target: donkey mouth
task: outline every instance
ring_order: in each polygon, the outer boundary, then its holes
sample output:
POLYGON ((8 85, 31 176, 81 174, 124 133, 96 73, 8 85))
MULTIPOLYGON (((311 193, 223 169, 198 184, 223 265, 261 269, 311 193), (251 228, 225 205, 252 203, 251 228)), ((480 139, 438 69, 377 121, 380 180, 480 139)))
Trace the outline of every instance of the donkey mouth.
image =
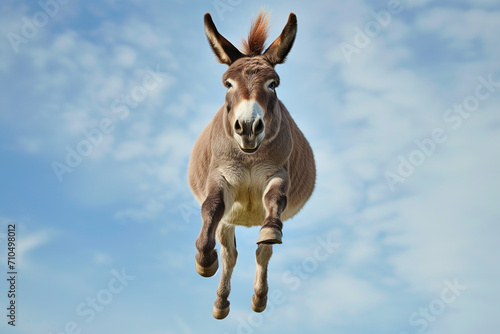
POLYGON ((240 145, 240 150, 244 152, 245 153, 250 154, 254 153, 259 149, 260 145, 260 144, 258 145, 254 148, 248 149, 250 148, 242 148, 240 145))

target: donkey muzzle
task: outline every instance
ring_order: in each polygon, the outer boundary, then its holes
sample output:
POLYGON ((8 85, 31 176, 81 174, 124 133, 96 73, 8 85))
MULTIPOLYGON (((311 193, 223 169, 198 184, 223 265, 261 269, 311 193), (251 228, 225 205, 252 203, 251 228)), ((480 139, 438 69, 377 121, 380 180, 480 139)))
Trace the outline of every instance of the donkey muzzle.
POLYGON ((246 153, 254 153, 259 147, 265 135, 265 124, 263 118, 263 110, 259 104, 254 100, 243 100, 238 106, 235 113, 236 119, 233 125, 234 133, 234 137, 242 151, 246 153))

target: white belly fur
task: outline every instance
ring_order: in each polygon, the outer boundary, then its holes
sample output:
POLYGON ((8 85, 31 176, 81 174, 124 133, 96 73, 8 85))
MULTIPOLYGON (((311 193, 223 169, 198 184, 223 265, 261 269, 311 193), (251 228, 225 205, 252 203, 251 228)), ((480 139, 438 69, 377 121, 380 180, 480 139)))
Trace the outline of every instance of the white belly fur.
POLYGON ((231 185, 231 190, 233 201, 232 206, 226 210, 223 220, 230 224, 248 226, 258 226, 263 224, 266 214, 266 213, 263 203, 263 193, 265 188, 265 184, 263 178, 256 177, 252 180, 250 173, 242 173, 238 179, 234 178, 228 179, 231 185))
MULTIPOLYGON (((222 219, 226 224, 240 225, 249 227, 254 226, 261 226, 266 218, 266 212, 263 200, 265 190, 270 178, 273 173, 268 170, 254 170, 252 171, 245 171, 239 170, 235 173, 227 170, 223 174, 230 186, 229 190, 232 194, 232 205, 226 208, 225 213, 222 219)), ((301 209, 299 208, 287 207, 281 217, 282 221, 292 217, 301 209)))

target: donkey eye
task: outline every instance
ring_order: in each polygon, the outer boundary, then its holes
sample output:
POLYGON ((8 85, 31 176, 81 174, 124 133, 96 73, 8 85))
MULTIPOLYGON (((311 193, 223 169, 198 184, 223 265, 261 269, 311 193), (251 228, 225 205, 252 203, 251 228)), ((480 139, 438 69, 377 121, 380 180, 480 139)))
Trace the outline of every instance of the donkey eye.
POLYGON ((269 83, 268 86, 269 89, 274 90, 276 87, 276 83, 277 82, 273 81, 269 83))
POLYGON ((227 82, 226 80, 225 85, 228 89, 232 87, 232 85, 228 80, 227 82))

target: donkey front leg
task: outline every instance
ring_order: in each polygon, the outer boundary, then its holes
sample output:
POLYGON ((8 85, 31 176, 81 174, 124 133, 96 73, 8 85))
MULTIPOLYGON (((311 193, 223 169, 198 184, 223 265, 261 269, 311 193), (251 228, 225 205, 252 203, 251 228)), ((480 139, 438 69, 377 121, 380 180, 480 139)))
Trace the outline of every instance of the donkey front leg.
POLYGON ((256 263, 257 265, 254 286, 255 293, 252 297, 252 301, 251 305, 253 310, 256 312, 262 312, 265 310, 267 303, 267 297, 268 289, 267 276, 268 264, 272 254, 272 245, 268 244, 259 244, 256 253, 256 263))
POLYGON ((217 231, 217 238, 221 246, 222 273, 219 286, 217 290, 217 298, 214 304, 213 312, 212 313, 214 318, 219 319, 224 319, 228 314, 230 310, 230 303, 228 300, 231 288, 231 276, 236 263, 238 253, 236 247, 235 230, 235 226, 224 223, 221 223, 217 231))
POLYGON ((224 195, 224 190, 221 185, 214 182, 212 182, 209 188, 210 190, 207 197, 203 203, 201 208, 202 226, 199 236, 196 241, 196 247, 198 251, 195 258, 196 260, 196 270, 202 277, 211 277, 217 272, 218 266, 218 262, 217 253, 215 249, 216 244, 215 239, 216 232, 219 222, 223 216, 225 210, 224 195))
POLYGON ((281 213, 285 210, 287 203, 287 194, 289 183, 287 174, 284 171, 282 174, 271 179, 264 193, 264 197, 263 201, 266 212, 266 218, 260 231, 257 244, 282 244, 282 228, 281 213))

